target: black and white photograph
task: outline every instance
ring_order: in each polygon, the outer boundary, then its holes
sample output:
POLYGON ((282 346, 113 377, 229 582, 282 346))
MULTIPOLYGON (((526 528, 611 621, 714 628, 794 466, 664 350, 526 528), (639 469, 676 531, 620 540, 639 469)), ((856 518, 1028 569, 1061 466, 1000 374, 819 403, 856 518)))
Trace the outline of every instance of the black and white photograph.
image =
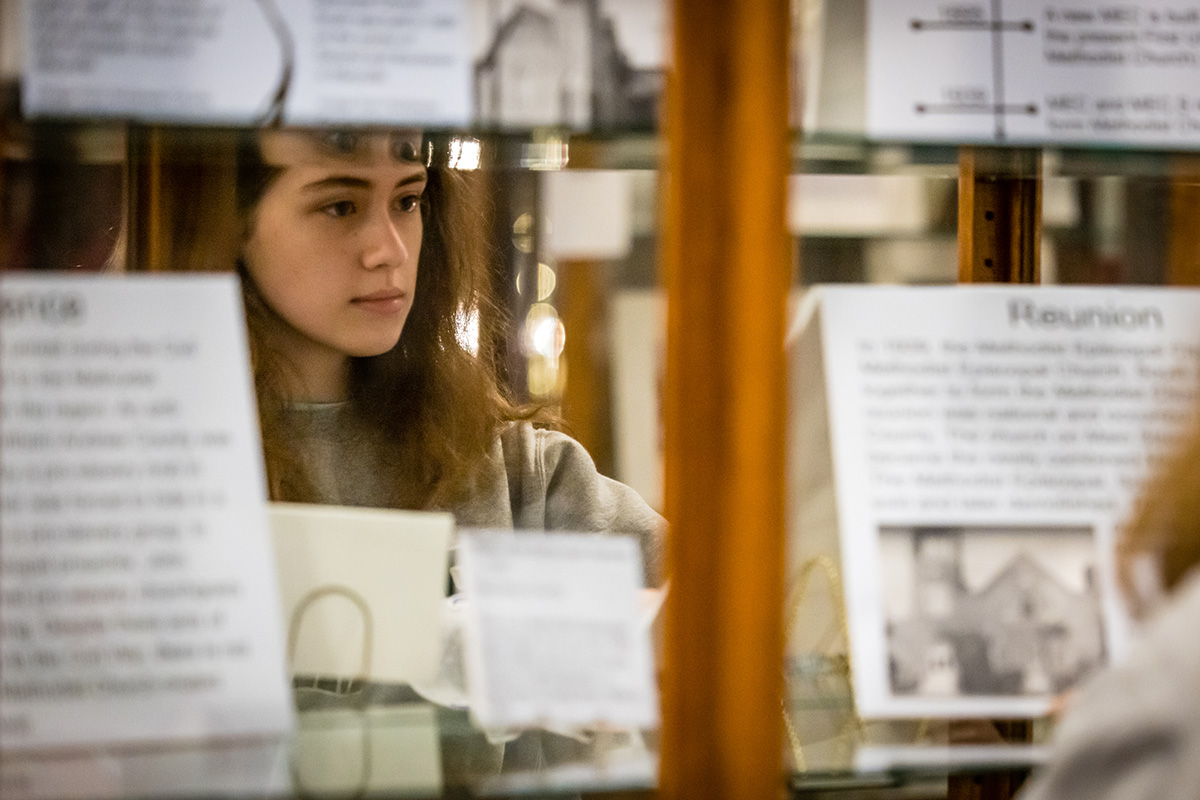
POLYGON ((584 129, 639 128, 652 129, 657 119, 657 108, 663 82, 664 46, 664 3, 660 0, 471 0, 470 12, 474 66, 474 118, 477 123, 501 128, 546 125, 584 129))
POLYGON ((917 526, 879 528, 890 690, 895 697, 946 698, 981 696, 1002 697, 1045 697, 1069 689, 1107 660, 1095 531, 1090 527, 1035 527, 917 526))

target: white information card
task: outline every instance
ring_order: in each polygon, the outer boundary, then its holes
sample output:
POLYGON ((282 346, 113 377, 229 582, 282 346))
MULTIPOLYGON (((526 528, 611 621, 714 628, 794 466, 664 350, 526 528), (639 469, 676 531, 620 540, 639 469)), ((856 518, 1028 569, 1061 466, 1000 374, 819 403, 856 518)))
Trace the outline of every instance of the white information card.
POLYGON ((641 618, 642 570, 637 540, 622 536, 504 531, 465 531, 460 534, 458 552, 467 603, 467 670, 471 712, 483 727, 651 727, 657 724, 657 706, 649 633, 641 618))
POLYGON ((867 45, 867 129, 874 137, 952 141, 1068 142, 1192 148, 1200 141, 1200 98, 1196 78, 1200 63, 1200 3, 1130 0, 1117 4, 1090 0, 1066 4, 1045 0, 905 0, 868 0, 867 45))
MULTIPOLYGON (((1069 688, 1107 660, 1127 637, 1125 618, 1113 588, 1113 542, 1143 480, 1190 428, 1200 403, 1200 292, 1190 290, 956 286, 935 288, 821 287, 809 299, 816 311, 793 344, 797 381, 825 387, 833 485, 858 706, 864 716, 965 716, 1028 717, 1044 714, 1050 697, 1069 688)), ((817 514, 796 529, 798 544, 821 535, 817 514)), ((795 456, 810 466, 822 457, 813 435, 795 456)), ((806 498, 820 497, 820 480, 811 479, 806 498)))
POLYGON ((274 96, 285 86, 287 57, 274 15, 266 13, 274 4, 232 0, 147 0, 135 3, 51 3, 29 0, 22 4, 25 35, 22 86, 22 109, 27 116, 87 114, 141 119, 244 123, 263 120, 270 112, 274 96))
POLYGON ((467 124, 470 110, 471 70, 465 0, 186 0, 141 0, 135 2, 28 2, 24 3, 25 47, 22 105, 26 115, 104 115, 137 119, 221 123, 259 123, 280 119, 293 124, 467 124))
POLYGON ((467 125, 470 119, 473 68, 470 58, 466 0, 287 0, 282 3, 295 52, 295 66, 284 115, 290 124, 311 125, 345 122, 372 124, 407 123, 426 125, 467 125))
POLYGON ((233 276, 99 277, 7 274, 0 277, 0 746, 11 749, 279 734, 292 727, 291 693, 286 680, 278 594, 267 524, 262 462, 239 287, 233 276))

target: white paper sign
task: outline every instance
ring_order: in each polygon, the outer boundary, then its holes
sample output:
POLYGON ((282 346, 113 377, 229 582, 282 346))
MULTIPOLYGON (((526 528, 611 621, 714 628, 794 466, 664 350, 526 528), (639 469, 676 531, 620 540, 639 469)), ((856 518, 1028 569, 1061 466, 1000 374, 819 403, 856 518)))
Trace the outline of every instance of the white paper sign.
POLYGON ((648 630, 640 622, 639 597, 643 573, 636 539, 615 536, 499 531, 474 531, 461 534, 458 550, 467 600, 467 670, 471 712, 484 727, 525 727, 654 726, 658 719, 648 630))
POLYGON ((465 0, 411 0, 401 3, 390 0, 289 0, 280 5, 285 12, 295 51, 295 68, 285 110, 287 122, 305 125, 342 122, 385 124, 396 122, 435 125, 464 125, 469 123, 472 73, 465 0))
POLYGON ((216 122, 256 122, 269 113, 274 97, 286 81, 286 55, 273 3, 244 0, 153 0, 99 3, 28 0, 24 3, 25 61, 22 91, 23 112, 28 116, 85 114, 158 120, 198 120, 216 122))
POLYGON ((949 3, 936 0, 868 0, 867 65, 867 129, 871 137, 940 140, 1101 143, 1190 148, 1200 141, 1200 2, 1162 3, 1153 0, 1131 0, 1118 4, 1089 0, 1066 4, 1044 0, 963 0, 949 3))
POLYGON ((1036 716, 1045 712, 1048 699, 1098 668, 1124 641, 1123 617, 1114 593, 1112 550, 1116 526, 1124 519, 1145 476, 1185 434, 1200 403, 1200 292, 1189 290, 974 287, 920 288, 825 287, 819 291, 819 328, 828 402, 837 510, 858 709, 866 716, 1036 716))
POLYGON ((630 172, 614 170, 573 170, 543 171, 541 179, 546 220, 546 252, 555 259, 617 259, 627 257, 632 246, 632 178, 630 172))
POLYGON ((11 748, 277 734, 291 727, 291 694, 287 685, 274 566, 267 533, 263 471, 239 287, 232 276, 92 277, 11 275, 0 276, 0 746, 11 748))
POLYGON ((292 124, 467 124, 470 110, 471 71, 465 0, 226 0, 139 0, 135 2, 34 2, 25 3, 25 62, 22 100, 26 115, 103 115, 138 119, 222 123, 261 123, 281 118, 292 124))
POLYGON ((0 762, 0 795, 6 800, 127 800, 134 797, 175 798, 198 797, 284 797, 295 793, 294 779, 287 767, 291 740, 265 739, 196 742, 161 748, 136 747, 96 749, 57 754, 49 759, 42 753, 19 754, 6 751, 0 762))

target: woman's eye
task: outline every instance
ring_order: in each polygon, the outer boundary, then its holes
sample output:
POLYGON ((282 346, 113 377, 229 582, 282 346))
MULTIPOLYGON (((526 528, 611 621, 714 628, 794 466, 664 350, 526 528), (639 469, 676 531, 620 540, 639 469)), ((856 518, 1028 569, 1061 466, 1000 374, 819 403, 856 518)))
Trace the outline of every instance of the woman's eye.
POLYGON ((397 204, 401 211, 408 212, 414 211, 420 206, 421 200, 421 195, 412 194, 403 196, 398 199, 397 204))
POLYGON ((355 211, 355 206, 353 202, 349 201, 340 201, 328 204, 322 207, 321 211, 329 216, 338 218, 347 216, 355 211))

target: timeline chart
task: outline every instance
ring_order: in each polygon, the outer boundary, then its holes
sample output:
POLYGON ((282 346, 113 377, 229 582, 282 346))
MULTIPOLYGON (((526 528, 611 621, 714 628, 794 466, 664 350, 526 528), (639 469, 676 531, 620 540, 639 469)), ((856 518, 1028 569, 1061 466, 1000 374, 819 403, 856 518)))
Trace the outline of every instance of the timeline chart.
POLYGON ((1156 0, 1116 3, 1083 0, 1067 3, 1032 0, 982 0, 954 2, 868 0, 867 41, 867 134, 873 138, 1039 144, 1062 143, 1182 148, 1200 144, 1200 3, 1169 3, 1156 0))

